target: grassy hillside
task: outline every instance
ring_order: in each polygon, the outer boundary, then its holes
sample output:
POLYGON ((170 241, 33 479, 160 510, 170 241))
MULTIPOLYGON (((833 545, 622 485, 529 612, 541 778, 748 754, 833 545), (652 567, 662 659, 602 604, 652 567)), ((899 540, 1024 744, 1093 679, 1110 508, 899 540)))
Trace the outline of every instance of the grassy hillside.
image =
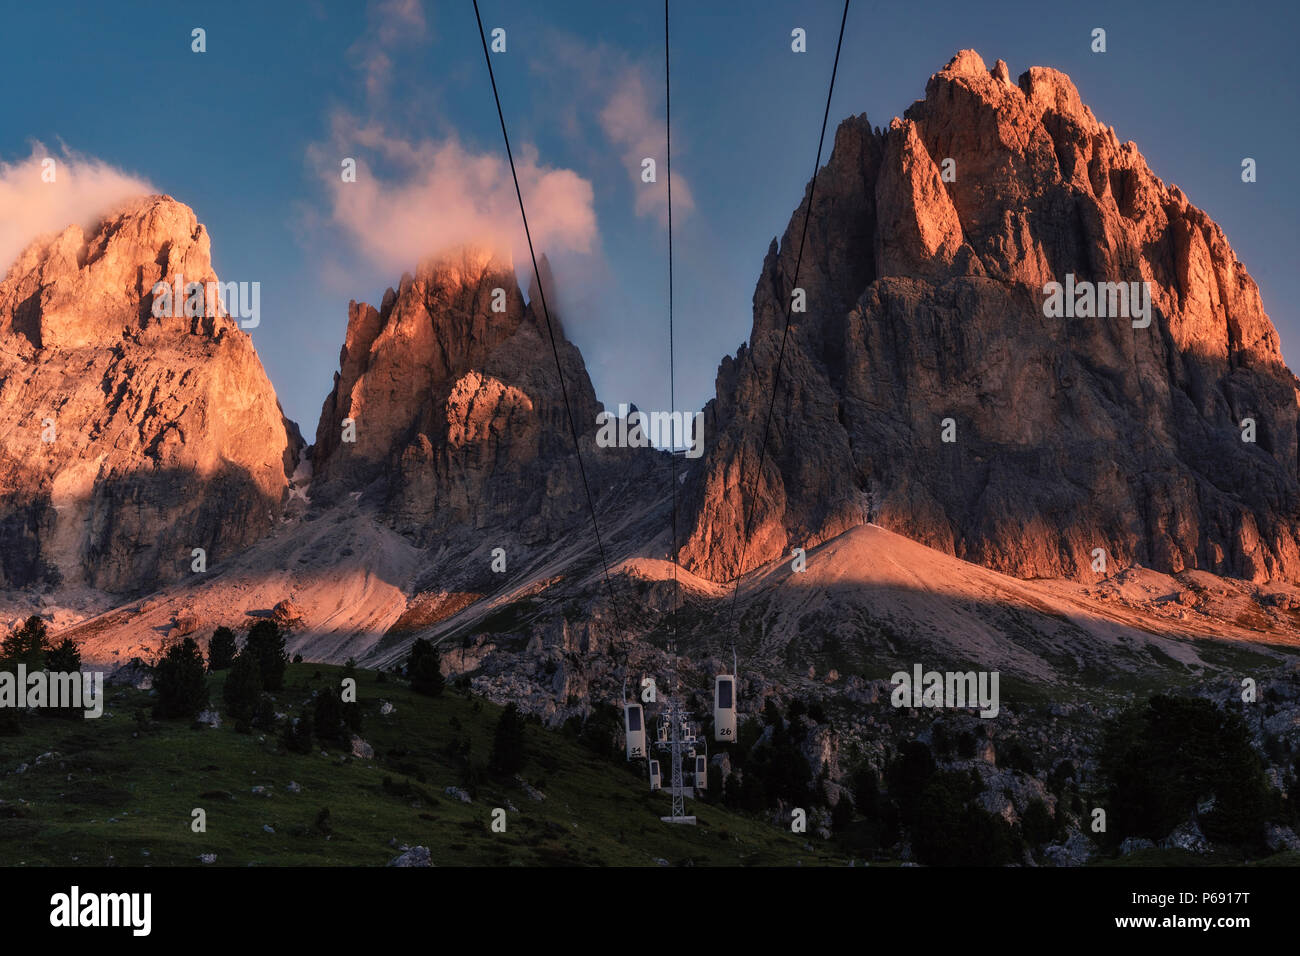
MULTIPOLYGON (((621 764, 602 758, 570 736, 529 723, 526 729, 528 760, 521 776, 546 798, 538 801, 520 783, 481 775, 472 804, 447 795, 443 788, 464 786, 463 760, 448 746, 469 739, 471 763, 486 765, 500 708, 449 688, 440 699, 413 694, 404 682, 380 681, 376 672, 358 671, 358 698, 365 716, 361 735, 374 749, 374 760, 355 758, 335 747, 302 755, 289 753, 272 733, 239 734, 229 722, 218 728, 191 729, 189 722, 144 720, 154 701, 146 691, 114 689, 101 720, 25 716, 20 736, 0 737, 0 865, 200 865, 200 855, 216 854, 215 865, 385 865, 405 845, 429 847, 435 865, 655 865, 657 861, 703 865, 813 865, 845 863, 820 842, 699 801, 687 801, 699 826, 673 826, 659 822, 670 802, 621 764), (507 808, 507 832, 490 832, 494 807, 507 808), (192 810, 206 810, 206 833, 191 832, 192 810), (393 705, 393 713, 381 714, 381 700, 393 705)), ((290 665, 284 690, 275 694, 277 711, 296 715, 315 688, 338 687, 342 668, 312 664, 290 665)), ((213 702, 220 702, 224 672, 209 678, 213 702)))

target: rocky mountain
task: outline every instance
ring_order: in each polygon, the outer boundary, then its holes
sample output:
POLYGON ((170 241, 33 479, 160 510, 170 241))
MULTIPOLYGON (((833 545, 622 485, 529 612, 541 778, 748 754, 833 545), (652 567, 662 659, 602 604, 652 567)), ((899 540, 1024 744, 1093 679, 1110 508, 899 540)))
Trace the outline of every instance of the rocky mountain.
MULTIPOLYGON (((358 657, 404 647, 429 627, 466 609, 489 616, 522 585, 544 589, 549 603, 587 602, 604 577, 564 401, 572 408, 592 497, 611 558, 632 553, 667 528, 659 500, 667 491, 667 456, 646 448, 599 448, 596 443, 598 403, 580 353, 565 337, 560 316, 550 314, 564 376, 562 389, 535 282, 526 302, 511 265, 480 249, 464 248, 427 260, 384 295, 379 309, 353 301, 333 388, 324 403, 316 443, 290 477, 281 523, 265 524, 240 542, 239 560, 184 579, 132 604, 85 604, 64 618, 89 661, 153 657, 168 635, 208 631, 220 623, 239 629, 283 602, 293 606, 292 648, 320 659, 358 657)), ((555 283, 543 258, 542 282, 555 283)), ((188 264, 186 277, 201 275, 196 265, 188 264)), ((28 611, 15 606, 10 613, 19 620, 28 611)), ((285 467, 276 472, 283 492, 285 467)))
MULTIPOLYGON (((1083 817, 1098 789, 1101 724, 1138 695, 1190 688, 1240 709, 1243 676, 1257 681, 1264 707, 1250 708, 1249 731, 1276 791, 1290 787, 1300 696, 1298 395, 1256 288, 1219 229, 1091 114, 1065 75, 1034 67, 1018 79, 967 50, 930 79, 925 97, 883 130, 859 116, 841 123, 828 162, 762 265, 750 344, 722 362, 705 421, 706 457, 680 461, 679 569, 672 563, 670 459, 650 449, 596 447, 598 402, 581 356, 552 312, 562 386, 535 284, 524 296, 511 264, 474 247, 430 257, 373 305, 351 302, 339 364, 309 454, 281 411, 246 333, 225 313, 155 317, 155 282, 215 282, 206 232, 189 209, 165 196, 140 200, 87 231, 75 226, 32 244, 0 283, 0 621, 43 613, 92 667, 126 664, 118 681, 142 677, 167 641, 270 618, 287 629, 289 653, 390 671, 404 664, 417 637, 438 643, 443 671, 496 703, 513 702, 553 726, 585 721, 584 736, 617 735, 617 705, 642 676, 708 715, 714 675, 737 665, 736 702, 747 723, 774 703, 819 792, 836 806, 857 767, 883 772, 909 740, 978 785, 980 808, 1018 826, 1045 805, 1060 824, 1038 862, 1080 863, 1096 852, 1083 817), (1002 687, 996 722, 959 707, 937 713, 893 705, 890 675, 917 667, 996 674, 1002 687), (570 408, 602 540, 598 551, 569 422, 570 408), (778 386, 775 365, 795 288, 807 309, 794 311, 778 386), (758 467, 771 396, 775 411, 763 469, 758 467), (194 547, 207 549, 209 571, 189 573, 194 547)), ((742 767, 736 747, 709 748, 732 798, 760 776, 779 727, 768 716, 742 767)), ((809 834, 831 835, 831 811, 813 807, 809 834)), ((1180 824, 1166 840, 1206 847, 1180 824)), ((789 826, 783 795, 770 818, 789 826)))
MULTIPOLYGON (((645 456, 597 452, 593 438, 600 408, 580 353, 565 337, 558 315, 551 315, 565 383, 561 389, 537 290, 532 287, 526 304, 511 264, 482 249, 464 248, 430 260, 385 293, 379 308, 353 301, 349 306, 347 332, 333 389, 324 404, 313 452, 313 500, 329 500, 378 480, 385 518, 398 530, 425 545, 451 529, 509 528, 518 541, 533 546, 574 530, 588 532, 587 508, 565 405, 565 389, 593 478, 616 460, 633 469, 645 456)), ((543 283, 554 283, 542 258, 543 283)))
MULTIPOLYGON (((498 701, 514 700, 556 722, 612 699, 632 669, 702 682, 739 648, 749 701, 776 694, 845 695, 849 674, 883 676, 919 660, 994 668, 1029 682, 1080 682, 1235 668, 1239 656, 1212 643, 1300 642, 1300 591, 1283 581, 1296 558, 1296 388, 1254 287, 1218 229, 1091 116, 1064 75, 1033 68, 1017 84, 965 52, 930 80, 927 96, 885 131, 854 117, 842 123, 818 183, 799 280, 808 310, 794 313, 765 468, 750 499, 807 199, 766 259, 756 293, 752 345, 723 361, 706 420, 707 456, 682 462, 681 572, 673 574, 669 466, 659 452, 595 447, 597 402, 580 355, 551 315, 612 580, 606 585, 536 288, 523 295, 511 264, 467 248, 427 260, 373 306, 351 303, 338 373, 323 408, 310 465, 292 479, 293 504, 233 562, 85 620, 69 631, 92 660, 152 655, 166 634, 246 624, 286 602, 293 608, 291 648, 312 658, 395 666, 417 636, 444 643, 444 668, 498 701), (1045 285, 1149 282, 1151 317, 1049 318, 1045 285), (732 629, 728 580, 740 566, 742 520, 752 505, 753 523, 732 629), (807 549, 807 571, 777 560, 795 546, 807 549), (1092 571, 1094 548, 1108 554, 1107 572, 1092 571), (1255 442, 1242 442, 1243 418, 1254 419, 1255 442)), ((159 348, 185 341, 140 318, 130 335, 156 334, 159 348)), ((207 428, 184 444, 204 448, 207 428)))
POLYGON ((207 232, 189 208, 165 195, 135 200, 88 231, 75 225, 31 243, 0 282, 0 587, 87 586, 111 592, 138 592, 191 575, 193 548, 204 548, 208 566, 217 566, 263 536, 276 519, 301 442, 293 425, 285 420, 248 335, 217 306, 186 318, 180 303, 155 317, 153 290, 157 282, 215 283, 207 232))
POLYGON ((883 130, 859 116, 842 122, 808 210, 808 191, 779 244, 773 241, 757 285, 750 345, 722 362, 705 421, 712 445, 688 487, 682 563, 697 573, 720 581, 869 521, 949 553, 1018 576, 1096 580, 1095 550, 1105 551, 1108 572, 1135 565, 1172 573, 1194 568, 1257 582, 1300 574, 1300 484, 1297 473, 1297 380, 1286 367, 1257 289, 1219 227, 1177 188, 1155 177, 1138 151, 1093 116, 1066 75, 1034 67, 1013 82, 1002 60, 991 71, 974 51, 963 51, 929 81, 924 97, 883 130), (793 314, 763 471, 756 474, 804 217, 811 216, 797 284, 806 293, 806 311, 793 314), (1053 312, 1050 282, 1081 297, 1053 312), (1119 289, 1102 283, 1135 283, 1125 315, 1119 289), (752 531, 744 551, 743 518, 752 508, 752 531))

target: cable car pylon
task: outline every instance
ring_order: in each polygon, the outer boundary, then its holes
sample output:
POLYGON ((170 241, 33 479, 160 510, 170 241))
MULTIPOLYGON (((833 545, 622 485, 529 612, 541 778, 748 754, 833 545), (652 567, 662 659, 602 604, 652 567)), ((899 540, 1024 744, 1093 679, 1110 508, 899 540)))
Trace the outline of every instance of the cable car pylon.
MULTIPOLYGON (((680 607, 680 582, 678 577, 676 452, 669 447, 671 469, 673 586, 675 598, 667 653, 673 661, 670 689, 660 702, 653 689, 633 702, 627 696, 627 674, 631 664, 630 653, 623 683, 625 747, 628 761, 646 758, 650 790, 660 790, 667 775, 671 806, 670 814, 661 818, 665 823, 694 825, 697 817, 686 813, 685 799, 697 797, 708 790, 708 766, 707 740, 682 702, 675 663, 677 613, 680 607), (646 713, 643 704, 662 704, 653 741, 646 742, 646 713), (663 773, 663 759, 668 760, 667 774, 663 773)), ((668 316, 670 380, 670 407, 675 407, 675 385, 673 332, 672 184, 671 165, 671 84, 669 42, 669 0, 664 3, 666 110, 665 116, 668 217, 668 316)), ((736 658, 734 642, 732 674, 715 676, 713 710, 715 739, 728 744, 736 739, 736 658)))

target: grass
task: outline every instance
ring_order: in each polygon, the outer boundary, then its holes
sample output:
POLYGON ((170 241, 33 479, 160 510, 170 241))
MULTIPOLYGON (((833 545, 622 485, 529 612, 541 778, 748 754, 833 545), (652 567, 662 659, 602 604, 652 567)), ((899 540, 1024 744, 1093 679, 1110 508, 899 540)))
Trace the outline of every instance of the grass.
MULTIPOLYGON (((0 863, 7 865, 200 865, 200 854, 216 854, 215 866, 383 865, 399 854, 398 844, 427 846, 436 865, 655 865, 657 860, 698 865, 819 865, 847 863, 819 840, 699 801, 687 801, 699 826, 664 825, 670 801, 621 764, 599 756, 571 737, 530 723, 525 731, 529 758, 521 776, 547 796, 538 803, 514 780, 483 776, 472 804, 444 794, 444 787, 463 785, 463 763, 446 748, 453 739, 468 737, 472 762, 486 765, 500 708, 449 688, 440 699, 417 696, 403 683, 378 681, 376 672, 358 671, 358 697, 365 715, 361 736, 374 747, 374 760, 355 759, 335 746, 303 755, 287 753, 274 733, 238 734, 228 722, 219 728, 192 729, 187 721, 136 721, 153 703, 146 691, 116 690, 99 721, 27 715, 21 736, 0 737, 0 863), (505 834, 490 831, 494 807, 507 808, 505 834), (206 811, 206 833, 192 832, 192 810, 206 811), (325 808, 329 811, 328 834, 316 822, 325 808), (381 699, 396 707, 392 714, 380 715, 381 699)), ((342 668, 301 663, 289 666, 285 690, 276 693, 278 711, 296 714, 314 689, 338 686, 342 668)), ((209 678, 213 701, 221 701, 222 673, 209 678)))

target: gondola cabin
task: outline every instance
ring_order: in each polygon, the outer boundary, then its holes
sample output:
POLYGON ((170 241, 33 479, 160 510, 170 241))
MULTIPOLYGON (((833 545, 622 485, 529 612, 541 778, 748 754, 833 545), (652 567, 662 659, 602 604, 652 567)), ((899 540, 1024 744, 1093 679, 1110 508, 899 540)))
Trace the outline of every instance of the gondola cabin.
POLYGON ((652 792, 661 789, 661 777, 659 761, 652 759, 649 762, 649 772, 650 788, 652 792))
POLYGON ((646 746, 643 713, 643 707, 637 703, 625 703, 626 752, 628 760, 643 758, 646 756, 646 746))
POLYGON ((736 738, 735 675, 718 675, 715 679, 714 706, 714 731, 716 740, 724 742, 733 742, 736 738))
POLYGON ((695 778, 694 785, 697 790, 702 791, 707 790, 707 757, 698 754, 695 758, 695 778))

